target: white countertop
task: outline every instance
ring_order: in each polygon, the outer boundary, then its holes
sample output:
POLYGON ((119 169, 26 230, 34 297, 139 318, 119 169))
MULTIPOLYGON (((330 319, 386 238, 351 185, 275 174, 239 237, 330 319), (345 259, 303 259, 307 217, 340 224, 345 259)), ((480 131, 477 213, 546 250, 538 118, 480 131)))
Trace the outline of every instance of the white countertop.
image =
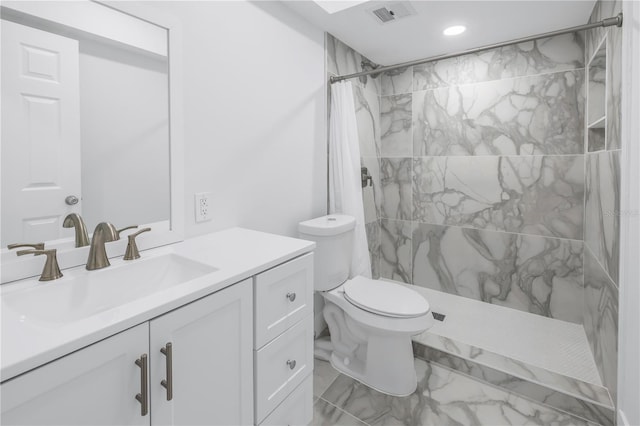
MULTIPOLYGON (((314 249, 315 243, 308 241, 239 228, 234 228, 194 238, 179 243, 140 252, 143 258, 173 253, 215 267, 216 271, 184 283, 99 313, 93 316, 65 325, 46 323, 28 319, 18 311, 2 301, 0 380, 4 381, 67 354, 224 288, 314 249)), ((36 278, 5 284, 0 287, 0 295, 38 286, 55 286, 58 281, 38 282, 36 278)), ((122 258, 110 259, 113 268, 123 264, 122 258)), ((80 266, 62 271, 70 276, 80 266)))

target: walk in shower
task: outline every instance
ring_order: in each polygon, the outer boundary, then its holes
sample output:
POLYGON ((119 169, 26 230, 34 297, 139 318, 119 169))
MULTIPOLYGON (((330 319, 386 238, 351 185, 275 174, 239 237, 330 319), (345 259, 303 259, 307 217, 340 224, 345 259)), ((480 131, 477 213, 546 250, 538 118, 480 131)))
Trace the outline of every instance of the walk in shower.
MULTIPOLYGON (((373 276, 412 285, 426 296, 433 310, 445 318, 414 341, 416 356, 447 366, 596 423, 612 424, 615 420, 618 288, 618 222, 616 213, 619 209, 621 28, 612 25, 499 47, 353 79, 362 166, 367 168, 373 184, 363 189, 367 235, 373 276)), ((370 69, 367 59, 328 33, 326 43, 328 76, 348 75, 370 69)), ((621 2, 599 2, 595 4, 590 23, 619 15, 621 2)))

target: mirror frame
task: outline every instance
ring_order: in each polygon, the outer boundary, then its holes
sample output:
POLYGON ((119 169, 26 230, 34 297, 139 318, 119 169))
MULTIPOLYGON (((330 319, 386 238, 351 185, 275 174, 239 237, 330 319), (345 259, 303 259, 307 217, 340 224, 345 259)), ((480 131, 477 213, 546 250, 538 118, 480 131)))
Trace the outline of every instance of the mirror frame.
MULTIPOLYGON (((140 235, 137 240, 141 251, 184 240, 184 151, 182 95, 183 91, 182 64, 182 30, 179 20, 141 2, 103 1, 87 0, 87 2, 114 10, 163 28, 167 31, 169 98, 170 198, 170 208, 169 229, 154 230, 140 235)), ((34 256, 17 256, 14 250, 2 249, 0 273, 2 284, 30 277, 39 276, 42 270, 44 258, 34 256)), ((86 263, 90 247, 73 248, 74 238, 67 242, 52 245, 58 249, 57 257, 59 265, 62 270, 82 265, 86 263)), ((46 2, 3 1, 1 7, 56 22, 59 12, 53 7, 41 8, 46 2)), ((124 256, 128 238, 121 238, 120 240, 106 244, 107 253, 109 258, 124 256)), ((70 6, 76 2, 67 2, 70 6)))

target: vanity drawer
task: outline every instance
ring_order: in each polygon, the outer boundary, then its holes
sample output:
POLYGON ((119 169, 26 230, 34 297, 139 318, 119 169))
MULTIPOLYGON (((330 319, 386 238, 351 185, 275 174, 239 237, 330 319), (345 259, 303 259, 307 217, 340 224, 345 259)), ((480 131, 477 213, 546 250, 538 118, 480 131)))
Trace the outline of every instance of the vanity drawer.
POLYGON ((254 348, 257 349, 263 346, 313 311, 313 254, 310 253, 260 274, 254 277, 255 305, 255 319, 254 348))
POLYGON ((308 376, 275 410, 264 419, 260 426, 304 425, 309 425, 313 418, 313 376, 308 376))
POLYGON ((255 382, 255 403, 256 423, 259 423, 299 385, 307 378, 311 376, 313 369, 313 315, 308 315, 304 319, 261 349, 255 352, 255 370, 257 374, 255 382))

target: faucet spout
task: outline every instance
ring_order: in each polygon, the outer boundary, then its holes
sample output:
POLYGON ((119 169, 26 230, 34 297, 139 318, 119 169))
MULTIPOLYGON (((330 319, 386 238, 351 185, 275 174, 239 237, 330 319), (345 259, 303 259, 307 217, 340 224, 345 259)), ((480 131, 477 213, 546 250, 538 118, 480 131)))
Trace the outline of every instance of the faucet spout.
POLYGON ((85 224, 81 216, 76 213, 71 213, 66 216, 63 223, 63 228, 69 228, 73 227, 75 230, 75 246, 76 248, 85 246, 89 245, 89 241, 87 229, 85 224))
POLYGON ((120 239, 118 233, 115 227, 111 224, 107 222, 101 222, 96 227, 92 236, 88 260, 87 259, 86 270, 95 270, 110 266, 105 247, 105 243, 120 239))

